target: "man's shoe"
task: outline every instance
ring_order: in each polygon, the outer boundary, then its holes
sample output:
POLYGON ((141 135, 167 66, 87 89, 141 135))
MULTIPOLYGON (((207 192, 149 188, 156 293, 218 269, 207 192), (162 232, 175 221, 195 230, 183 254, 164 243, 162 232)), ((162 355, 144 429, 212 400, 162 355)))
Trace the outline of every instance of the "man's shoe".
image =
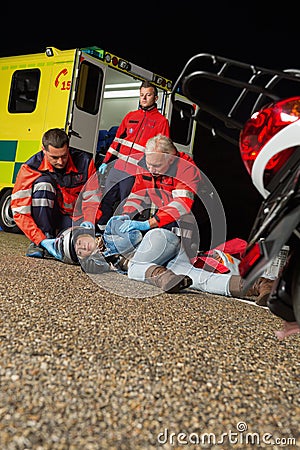
POLYGON ((274 282, 274 280, 269 279, 262 277, 260 277, 254 284, 251 289, 254 289, 255 301, 256 304, 260 306, 267 306, 267 301, 271 293, 274 282))
POLYGON ((192 280, 189 276, 185 275, 178 275, 163 266, 155 265, 149 267, 146 271, 145 276, 145 281, 160 288, 164 291, 168 293, 177 293, 184 289, 185 289, 192 285, 192 280))
POLYGON ((245 292, 243 285, 243 279, 237 275, 233 275, 230 280, 229 287, 230 292, 233 297, 247 298, 254 300, 257 305, 262 306, 267 306, 267 301, 271 293, 274 281, 274 280, 269 279, 262 277, 258 278, 252 286, 245 292))
POLYGON ((44 250, 41 246, 34 244, 36 243, 31 242, 27 250, 26 255, 26 256, 30 257, 39 258, 44 258, 44 250))

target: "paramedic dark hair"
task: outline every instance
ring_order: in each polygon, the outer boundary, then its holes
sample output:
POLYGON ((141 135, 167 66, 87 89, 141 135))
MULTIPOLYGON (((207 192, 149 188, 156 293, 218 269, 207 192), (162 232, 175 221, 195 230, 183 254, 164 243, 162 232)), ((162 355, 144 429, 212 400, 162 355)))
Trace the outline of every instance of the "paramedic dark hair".
POLYGON ((61 148, 65 146, 66 144, 69 148, 69 138, 67 134, 63 129, 57 128, 52 128, 54 129, 50 129, 43 134, 42 140, 42 144, 45 150, 48 150, 48 146, 50 145, 56 148, 61 148))
POLYGON ((148 88, 152 87, 154 90, 155 97, 156 96, 158 96, 158 91, 157 87, 147 80, 143 81, 140 87, 140 89, 143 88, 148 88))

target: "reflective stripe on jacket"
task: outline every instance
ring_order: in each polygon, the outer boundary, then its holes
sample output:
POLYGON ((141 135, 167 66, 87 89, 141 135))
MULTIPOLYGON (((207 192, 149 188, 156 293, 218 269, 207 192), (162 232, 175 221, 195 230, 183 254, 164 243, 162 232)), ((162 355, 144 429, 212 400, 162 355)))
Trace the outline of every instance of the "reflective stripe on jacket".
POLYGON ((163 227, 179 219, 186 214, 190 213, 194 202, 195 197, 200 188, 201 175, 199 169, 191 157, 183 152, 178 152, 175 160, 169 168, 166 175, 155 177, 146 170, 145 157, 142 158, 139 164, 140 168, 135 180, 132 190, 125 203, 123 209, 124 213, 133 216, 137 211, 141 213, 145 210, 150 210, 150 216, 156 219, 159 227, 163 227))
POLYGON ((145 111, 141 109, 129 112, 124 118, 119 126, 115 137, 105 156, 103 162, 107 163, 116 159, 115 168, 121 171, 124 171, 130 175, 134 175, 136 172, 138 162, 144 153, 145 146, 149 138, 153 137, 158 134, 162 134, 169 137, 170 135, 169 123, 166 117, 161 114, 155 105, 153 109, 145 111))
POLYGON ((66 167, 65 173, 55 172, 53 166, 46 161, 43 150, 37 153, 21 166, 13 189, 11 201, 11 207, 14 219, 18 226, 30 240, 38 244, 46 237, 42 230, 38 228, 31 215, 32 197, 32 191, 34 183, 44 174, 50 175, 56 188, 59 192, 57 199, 59 207, 62 213, 78 219, 95 222, 95 215, 98 214, 100 201, 98 185, 98 180, 95 165, 91 155, 82 151, 70 148, 70 155, 66 167), (83 201, 76 202, 80 194, 83 201))

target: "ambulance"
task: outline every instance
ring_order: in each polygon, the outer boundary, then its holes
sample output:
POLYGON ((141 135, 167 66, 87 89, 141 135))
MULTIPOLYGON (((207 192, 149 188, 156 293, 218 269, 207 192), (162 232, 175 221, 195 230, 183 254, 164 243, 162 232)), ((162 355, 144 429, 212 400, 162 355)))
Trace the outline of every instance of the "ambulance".
POLYGON ((139 100, 139 88, 143 80, 148 80, 157 86, 159 93, 158 108, 169 120, 172 139, 179 150, 192 154, 195 128, 190 112, 195 112, 196 107, 178 92, 179 109, 175 109, 170 99, 172 87, 172 81, 121 58, 101 48, 94 46, 60 51, 54 47, 47 47, 44 53, 14 56, 0 58, 0 227, 6 232, 21 233, 13 219, 10 204, 12 191, 20 165, 41 149, 41 139, 44 132, 51 128, 58 127, 64 129, 70 137, 70 146, 93 154, 96 166, 100 165, 121 121, 127 112, 138 108, 139 100))

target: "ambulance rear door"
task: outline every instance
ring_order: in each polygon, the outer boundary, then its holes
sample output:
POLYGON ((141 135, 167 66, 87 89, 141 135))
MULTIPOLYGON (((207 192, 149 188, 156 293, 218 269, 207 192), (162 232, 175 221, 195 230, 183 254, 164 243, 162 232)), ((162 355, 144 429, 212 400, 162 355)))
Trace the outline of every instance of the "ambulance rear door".
POLYGON ((99 60, 84 52, 78 51, 77 71, 73 85, 72 102, 68 123, 68 130, 70 137, 70 146, 86 151, 95 155, 97 146, 99 125, 100 121, 102 105, 105 77, 107 66, 99 60))

